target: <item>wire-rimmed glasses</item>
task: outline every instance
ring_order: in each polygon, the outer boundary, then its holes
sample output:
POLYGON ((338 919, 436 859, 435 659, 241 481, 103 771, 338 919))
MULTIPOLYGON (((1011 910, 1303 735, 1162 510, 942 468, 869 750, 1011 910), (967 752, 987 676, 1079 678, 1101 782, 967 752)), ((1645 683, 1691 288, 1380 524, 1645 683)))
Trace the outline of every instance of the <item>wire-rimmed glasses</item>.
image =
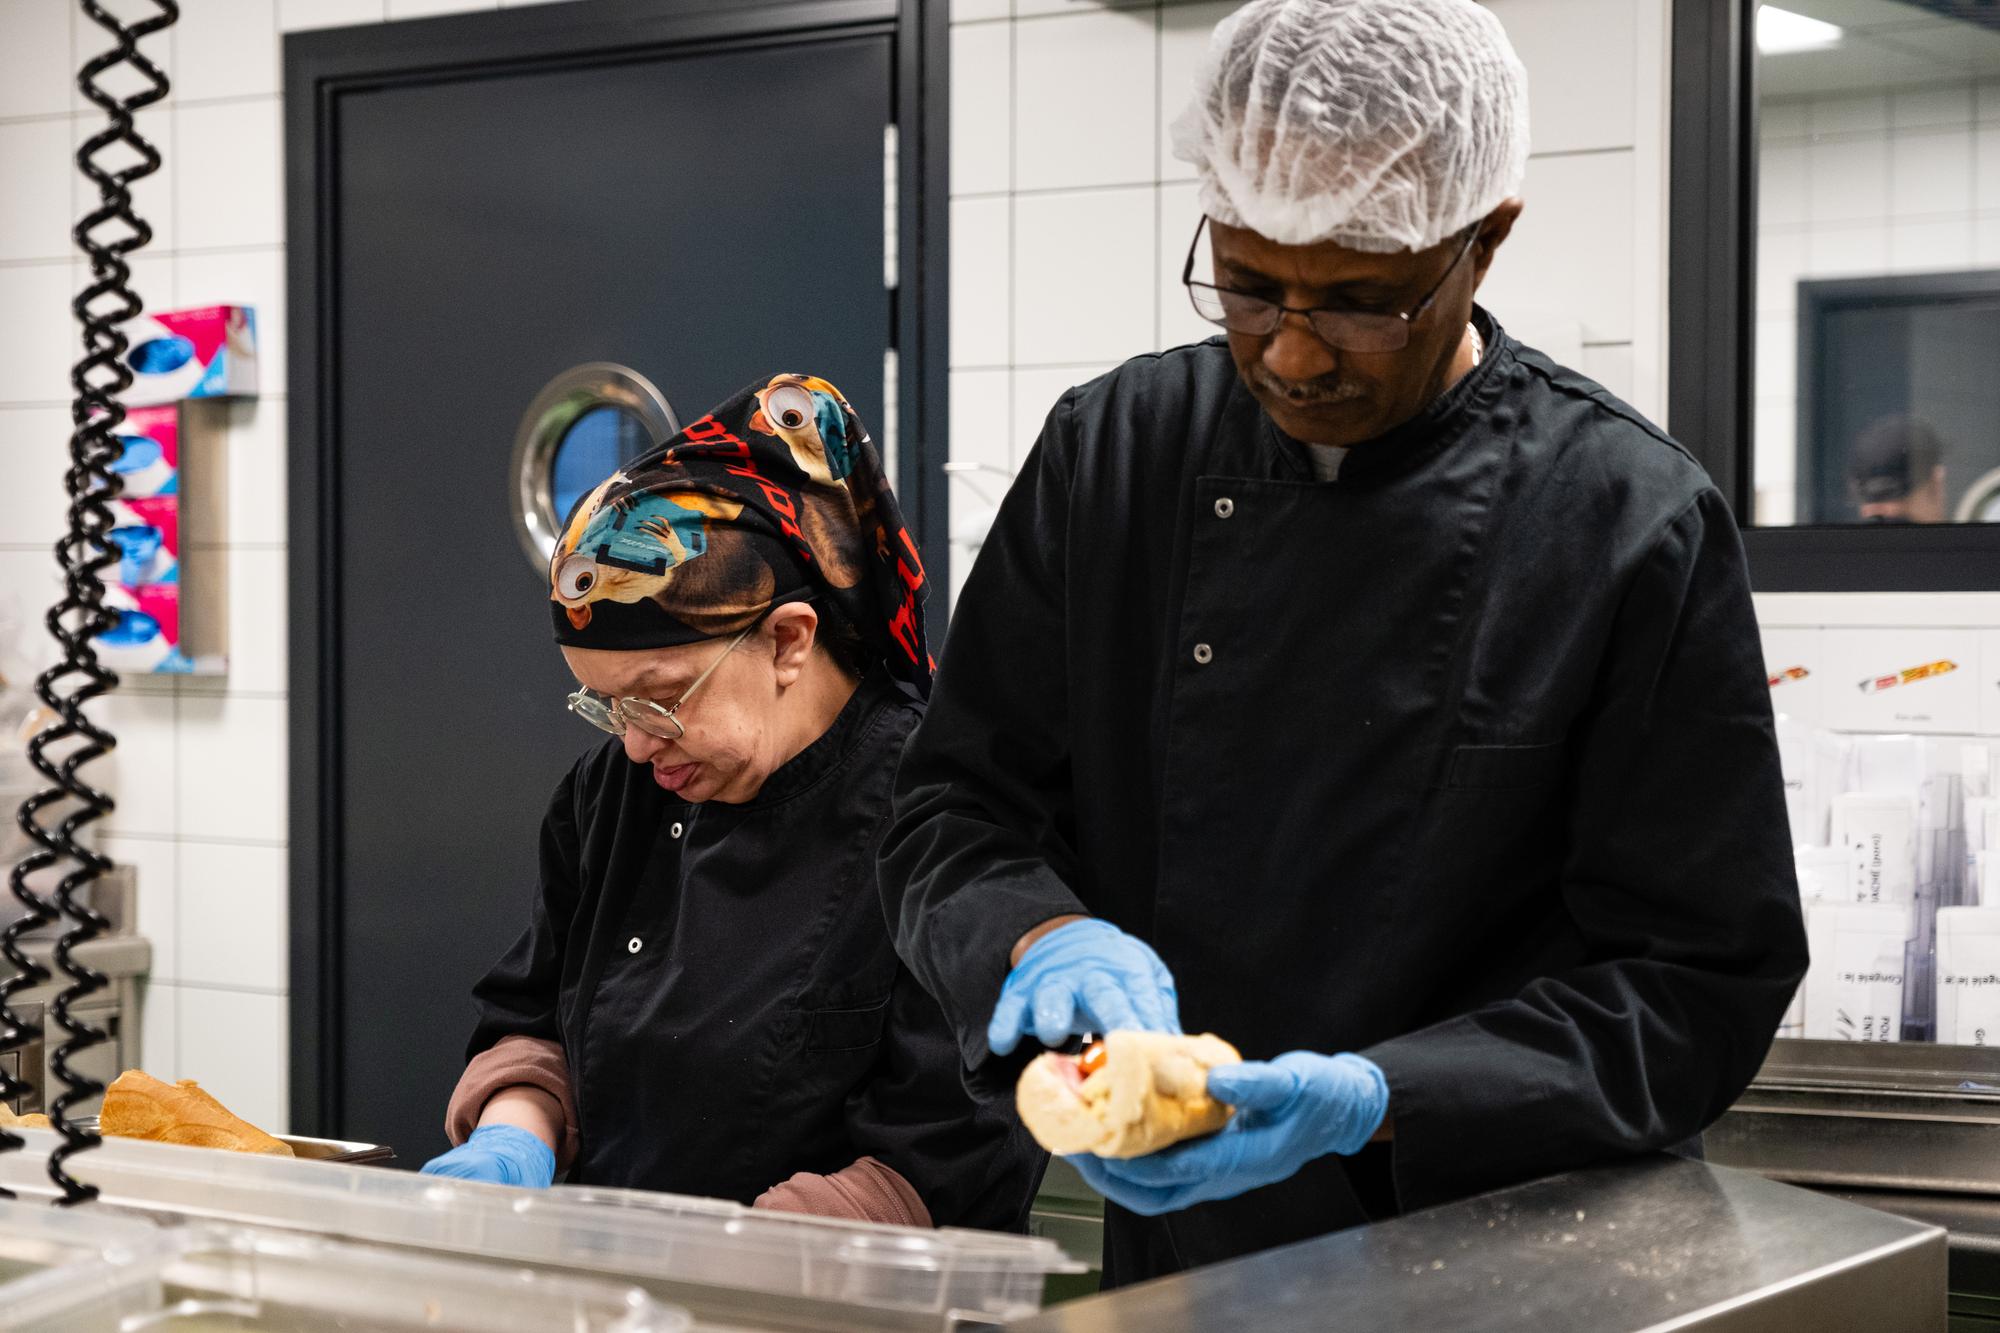
POLYGON ((656 701, 632 696, 613 698, 588 689, 581 689, 567 697, 568 708, 591 725, 614 736, 623 737, 629 725, 663 740, 678 741, 684 737, 685 730, 677 715, 728 656, 757 627, 754 623, 734 637, 723 651, 671 705, 662 705, 656 701))
POLYGON ((1183 268, 1182 281, 1199 316, 1232 331, 1261 336, 1275 332, 1287 312, 1303 315, 1316 335, 1330 347, 1348 351, 1381 353, 1399 351, 1408 345, 1412 324, 1430 308, 1442 287, 1470 251, 1480 232, 1475 224, 1452 263, 1423 297, 1407 312, 1374 312, 1332 307, 1301 308, 1288 306, 1262 296, 1191 280, 1199 237, 1208 220, 1205 215, 1199 222, 1183 268))

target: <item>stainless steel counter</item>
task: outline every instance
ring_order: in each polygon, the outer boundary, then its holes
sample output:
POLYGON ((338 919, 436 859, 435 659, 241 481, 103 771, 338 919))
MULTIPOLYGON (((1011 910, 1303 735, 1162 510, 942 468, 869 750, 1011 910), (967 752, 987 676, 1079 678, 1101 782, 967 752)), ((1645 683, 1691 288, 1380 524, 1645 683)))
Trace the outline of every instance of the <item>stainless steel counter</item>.
POLYGON ((1769 1333, 1928 1333, 1946 1328, 1946 1248, 1944 1231, 1730 1169, 1673 1158, 1652 1159, 1565 1175, 1063 1306, 1008 1327, 1021 1333, 1252 1329, 1265 1333, 1343 1328, 1465 1333, 1511 1330, 1585 1329, 1608 1333, 1671 1329, 1769 1333))
POLYGON ((2000 1049, 1913 1044, 1785 1040, 1776 1043, 1754 1083, 1703 1137, 1707 1159, 1798 1184, 1841 1189, 2000 1194, 2000 1049))

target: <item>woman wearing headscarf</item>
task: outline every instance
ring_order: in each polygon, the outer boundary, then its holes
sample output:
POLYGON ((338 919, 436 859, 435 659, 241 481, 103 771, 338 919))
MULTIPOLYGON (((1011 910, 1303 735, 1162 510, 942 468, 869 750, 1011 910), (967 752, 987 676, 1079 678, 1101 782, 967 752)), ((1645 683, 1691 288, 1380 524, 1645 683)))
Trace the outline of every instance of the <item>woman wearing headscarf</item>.
POLYGON ((874 873, 896 759, 928 696, 932 668, 920 611, 925 577, 872 443, 849 404, 824 380, 782 374, 748 388, 591 491, 570 515, 551 562, 549 597, 556 637, 579 686, 570 709, 615 738, 582 757, 558 786, 542 828, 540 884, 527 930, 474 991, 481 1015, 447 1118, 453 1149, 423 1168, 433 1174, 545 1186, 564 1168, 570 1181, 727 1198, 766 1207, 904 1224, 1021 1228, 1044 1161, 1008 1115, 978 1107, 964 1091, 955 1044, 939 1007, 896 959, 874 873))

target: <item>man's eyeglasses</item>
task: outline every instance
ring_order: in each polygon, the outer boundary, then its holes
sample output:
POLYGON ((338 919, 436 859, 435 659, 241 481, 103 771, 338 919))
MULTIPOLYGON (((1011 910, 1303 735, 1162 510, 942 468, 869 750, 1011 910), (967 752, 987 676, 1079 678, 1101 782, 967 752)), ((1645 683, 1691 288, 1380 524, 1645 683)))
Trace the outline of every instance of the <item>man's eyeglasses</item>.
POLYGON ((581 689, 567 698, 568 709, 593 726, 621 738, 629 725, 663 740, 680 741, 686 733, 677 715, 727 657, 758 626, 754 624, 738 634, 671 706, 663 706, 656 701, 633 697, 614 698, 586 689, 581 689))
POLYGON ((1229 330, 1254 335, 1275 333, 1287 312, 1303 315, 1316 335, 1330 347, 1355 352, 1394 352, 1408 345, 1412 324, 1432 306, 1440 290, 1476 242, 1480 228, 1473 226, 1456 257, 1428 292, 1408 312, 1373 312, 1331 307, 1301 308, 1288 306, 1261 296, 1191 280, 1199 237, 1208 220, 1205 215, 1197 227, 1181 275, 1194 307, 1202 317, 1229 330))

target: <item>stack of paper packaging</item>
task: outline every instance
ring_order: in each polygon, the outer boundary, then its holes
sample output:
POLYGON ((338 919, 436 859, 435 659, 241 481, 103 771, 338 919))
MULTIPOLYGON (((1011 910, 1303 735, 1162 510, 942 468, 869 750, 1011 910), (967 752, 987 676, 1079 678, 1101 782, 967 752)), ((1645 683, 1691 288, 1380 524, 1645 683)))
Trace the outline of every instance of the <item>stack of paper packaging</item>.
POLYGON ((2000 1029, 2000 799, 1993 794, 1994 743, 1962 737, 1853 736, 1806 728, 1780 717, 1779 729, 1800 890, 1813 962, 1778 1035, 1834 1040, 1885 1041, 1916 1039, 1981 1046, 2000 1029))

